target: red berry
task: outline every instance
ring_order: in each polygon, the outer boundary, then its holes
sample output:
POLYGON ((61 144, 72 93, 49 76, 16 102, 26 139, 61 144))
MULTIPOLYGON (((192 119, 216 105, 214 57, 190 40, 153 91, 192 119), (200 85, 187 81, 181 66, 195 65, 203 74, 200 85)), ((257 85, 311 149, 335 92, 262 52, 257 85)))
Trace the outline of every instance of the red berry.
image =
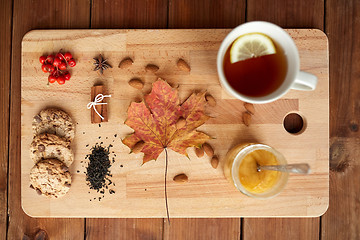
POLYGON ((44 63, 41 68, 43 72, 46 72, 44 73, 48 72, 47 67, 46 63, 45 65, 44 63))
POLYGON ((45 64, 45 65, 47 72, 52 72, 54 69, 54 67, 50 64, 45 64))
POLYGON ((65 80, 70 80, 71 76, 69 72, 65 72, 64 76, 65 80))
POLYGON ((68 61, 68 64, 71 66, 69 67, 74 67, 76 64, 75 60, 72 58, 68 61))
POLYGON ((43 64, 45 63, 43 62, 45 62, 47 57, 45 56, 41 56, 39 59, 40 63, 43 64))
POLYGON ((64 55, 65 59, 68 61, 72 58, 72 54, 70 52, 66 52, 64 55))
POLYGON ((58 75, 57 82, 61 85, 65 83, 65 79, 64 76, 60 75, 59 77, 58 75))
POLYGON ((48 55, 46 59, 47 62, 49 63, 53 63, 53 62, 55 58, 55 56, 53 55, 48 55))
POLYGON ((64 58, 63 54, 59 52, 60 53, 55 54, 57 55, 55 56, 61 60, 64 60, 64 58))
POLYGON ((54 61, 53 62, 54 67, 55 66, 59 66, 61 63, 62 62, 60 58, 56 57, 54 61))
POLYGON ((63 63, 59 64, 58 68, 61 70, 66 70, 67 66, 65 62, 61 62, 63 63))
POLYGON ((49 83, 53 83, 58 80, 57 79, 55 76, 51 74, 52 75, 49 75, 48 79, 49 83))
POLYGON ((54 72, 55 71, 55 67, 52 65, 48 64, 50 69, 49 68, 49 72, 54 72))

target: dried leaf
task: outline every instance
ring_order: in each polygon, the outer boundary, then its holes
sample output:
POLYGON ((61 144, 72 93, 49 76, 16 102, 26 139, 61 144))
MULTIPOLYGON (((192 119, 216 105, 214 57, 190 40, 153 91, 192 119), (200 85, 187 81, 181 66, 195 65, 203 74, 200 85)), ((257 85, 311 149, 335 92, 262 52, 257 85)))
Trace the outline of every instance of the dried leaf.
POLYGON ((145 97, 145 101, 138 103, 132 102, 128 110, 128 118, 124 123, 136 131, 125 138, 121 141, 132 150, 139 141, 143 141, 141 152, 144 152, 143 164, 151 160, 156 160, 165 147, 171 149, 183 155, 187 156, 186 149, 189 147, 199 147, 207 140, 211 138, 203 132, 196 131, 196 128, 200 126, 208 120, 209 116, 205 115, 204 111, 205 101, 205 93, 193 93, 181 106, 177 89, 171 88, 171 86, 163 80, 159 78, 153 85, 151 93, 145 97), (178 129, 176 125, 180 119, 185 119, 187 124, 178 129))

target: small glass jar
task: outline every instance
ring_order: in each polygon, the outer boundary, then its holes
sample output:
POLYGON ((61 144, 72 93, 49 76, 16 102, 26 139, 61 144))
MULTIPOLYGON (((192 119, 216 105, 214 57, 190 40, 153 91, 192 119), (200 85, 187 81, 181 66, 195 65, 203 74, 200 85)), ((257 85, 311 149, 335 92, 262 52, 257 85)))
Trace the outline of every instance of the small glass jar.
POLYGON ((269 146, 262 144, 248 143, 250 144, 241 144, 236 146, 227 153, 225 161, 224 170, 225 177, 241 192, 248 196, 261 199, 274 197, 282 191, 288 180, 288 173, 275 171, 265 170, 257 171, 257 164, 262 165, 279 165, 288 164, 284 156, 273 148, 269 146))

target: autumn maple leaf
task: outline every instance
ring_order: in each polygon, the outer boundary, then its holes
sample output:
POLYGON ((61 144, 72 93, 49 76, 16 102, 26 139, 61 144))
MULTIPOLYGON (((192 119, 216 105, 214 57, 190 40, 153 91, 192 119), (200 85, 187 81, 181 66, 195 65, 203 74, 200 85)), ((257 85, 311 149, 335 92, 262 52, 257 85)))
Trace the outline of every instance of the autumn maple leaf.
POLYGON ((136 150, 144 153, 143 164, 151 160, 156 160, 161 153, 165 148, 170 149, 183 155, 187 156, 186 149, 189 147, 199 147, 207 140, 211 137, 202 132, 196 131, 196 128, 206 122, 209 118, 204 112, 205 100, 205 93, 193 93, 181 106, 177 89, 172 88, 167 82, 159 78, 153 85, 151 93, 145 97, 145 101, 138 103, 132 102, 128 109, 128 117, 125 124, 134 129, 134 133, 127 136, 121 141, 131 149, 136 146, 141 148, 136 150), (182 127, 177 128, 176 124, 180 119, 185 122, 182 127))

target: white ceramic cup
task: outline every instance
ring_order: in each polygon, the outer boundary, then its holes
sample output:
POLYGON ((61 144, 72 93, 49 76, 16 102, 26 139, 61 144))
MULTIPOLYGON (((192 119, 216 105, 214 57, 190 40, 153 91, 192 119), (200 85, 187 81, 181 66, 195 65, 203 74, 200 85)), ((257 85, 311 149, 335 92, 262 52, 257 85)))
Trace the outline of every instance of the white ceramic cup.
POLYGON ((268 22, 254 21, 255 22, 250 22, 240 25, 234 29, 226 36, 221 45, 217 57, 217 69, 220 82, 224 89, 234 97, 243 101, 256 104, 266 103, 274 101, 278 99, 288 92, 289 89, 310 91, 315 89, 317 84, 317 77, 309 73, 300 71, 300 62, 298 50, 292 38, 283 29, 276 25, 268 22), (287 62, 287 73, 285 79, 280 87, 273 92, 265 96, 258 97, 254 97, 243 95, 232 88, 226 79, 223 68, 224 55, 231 44, 240 36, 249 33, 262 33, 268 36, 276 42, 283 50, 286 56, 287 62))

